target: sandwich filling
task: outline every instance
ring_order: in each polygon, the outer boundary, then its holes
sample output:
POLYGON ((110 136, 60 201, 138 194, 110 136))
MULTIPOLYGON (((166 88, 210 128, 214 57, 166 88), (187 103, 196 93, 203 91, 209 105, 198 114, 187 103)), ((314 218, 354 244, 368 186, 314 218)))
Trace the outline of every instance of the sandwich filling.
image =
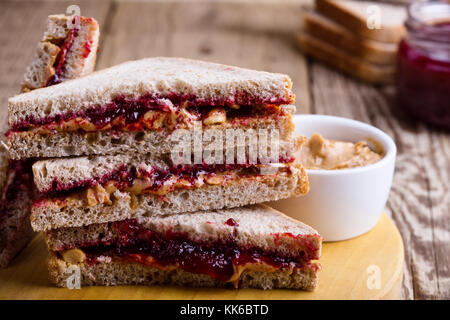
POLYGON ((206 100, 187 95, 179 95, 174 93, 166 97, 159 97, 149 94, 144 95, 137 98, 128 98, 123 95, 116 97, 106 105, 96 105, 77 112, 67 112, 55 115, 38 118, 26 116, 24 120, 11 124, 11 130, 6 134, 18 133, 23 135, 30 134, 50 134, 60 132, 79 132, 83 133, 109 130, 120 131, 164 130, 170 133, 177 129, 186 129, 192 127, 194 121, 201 121, 204 127, 219 125, 231 128, 238 126, 251 126, 256 123, 271 123, 278 118, 287 116, 290 121, 290 112, 283 105, 284 99, 258 99, 243 95, 238 95, 232 99, 224 100, 210 99, 206 100))
POLYGON ((53 65, 55 72, 48 80, 45 87, 57 84, 63 81, 63 77, 65 72, 65 68, 67 55, 73 45, 74 39, 77 36, 78 30, 74 28, 68 31, 67 36, 63 43, 60 47, 60 50, 57 56, 53 65))
MULTIPOLYGON (((207 275, 222 282, 232 282, 237 288, 242 273, 247 270, 251 271, 272 272, 280 270, 292 270, 300 268, 321 268, 316 264, 311 261, 319 258, 320 248, 316 247, 313 237, 321 237, 317 235, 309 235, 275 234, 269 235, 275 239, 282 237, 294 238, 299 248, 290 252, 282 252, 275 246, 272 251, 259 247, 239 244, 234 237, 230 236, 227 240, 201 241, 191 239, 188 233, 176 232, 170 229, 164 233, 159 233, 145 228, 136 220, 126 220, 122 221, 109 223, 112 237, 107 236, 94 241, 75 243, 59 246, 57 253, 60 258, 70 264, 85 263, 89 265, 115 261, 143 264, 147 266, 165 270, 181 269, 193 273, 207 275)), ((238 223, 228 227, 238 229, 238 223)), ((229 225, 226 220, 224 224, 229 225)))
POLYGON ((292 163, 292 159, 280 159, 286 162, 276 164, 276 166, 268 165, 237 164, 229 165, 186 165, 175 166, 164 169, 143 164, 138 167, 122 165, 115 170, 101 176, 74 182, 69 184, 63 183, 55 178, 48 189, 43 192, 45 198, 35 202, 33 206, 37 207, 51 203, 57 203, 61 206, 76 204, 93 206, 99 204, 112 204, 118 192, 127 192, 131 197, 131 207, 139 206, 139 200, 135 197, 144 194, 152 194, 158 196, 160 200, 166 201, 165 195, 175 190, 203 188, 220 185, 224 186, 243 181, 265 181, 281 176, 289 176, 294 174, 300 169, 292 163))
MULTIPOLYGON (((57 84, 63 82, 66 69, 67 57, 74 43, 76 37, 78 37, 79 29, 74 27, 67 32, 66 38, 59 43, 52 43, 59 46, 60 50, 54 62, 53 66, 55 73, 50 77, 45 85, 45 87, 57 84)), ((87 58, 91 52, 92 39, 91 38, 87 41, 86 41, 83 47, 82 57, 87 58)), ((90 23, 93 22, 93 18, 74 17, 72 21, 72 25, 76 23, 76 19, 82 19, 86 22, 90 23)))

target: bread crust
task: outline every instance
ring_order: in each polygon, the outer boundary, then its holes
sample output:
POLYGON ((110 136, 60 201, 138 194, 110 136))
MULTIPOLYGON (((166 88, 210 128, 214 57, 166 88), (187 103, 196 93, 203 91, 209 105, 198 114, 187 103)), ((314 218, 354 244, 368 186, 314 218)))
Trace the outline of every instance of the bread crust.
MULTIPOLYGON (((52 283, 59 287, 68 287, 69 278, 73 273, 73 269, 67 269, 70 267, 78 267, 80 271, 81 281, 80 285, 85 286, 100 285, 104 286, 125 285, 171 285, 201 287, 228 287, 232 284, 217 280, 207 275, 191 273, 178 268, 171 270, 163 270, 135 263, 128 263, 115 261, 109 262, 97 263, 90 265, 85 263, 73 264, 69 264, 57 257, 55 253, 51 253, 48 260, 49 278, 52 283)), ((264 272, 244 271, 240 278, 239 285, 240 288, 274 289, 278 288, 293 289, 298 289, 311 291, 315 289, 317 285, 320 268, 315 262, 302 268, 286 269, 273 272, 264 272)))

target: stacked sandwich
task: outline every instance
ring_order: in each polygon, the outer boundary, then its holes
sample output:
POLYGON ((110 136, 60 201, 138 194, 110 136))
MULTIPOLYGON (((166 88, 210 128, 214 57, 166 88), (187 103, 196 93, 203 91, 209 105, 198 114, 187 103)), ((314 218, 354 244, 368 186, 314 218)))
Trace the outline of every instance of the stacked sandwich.
MULTIPOLYGON (((22 84, 21 92, 27 92, 39 88, 49 86, 67 80, 80 77, 92 72, 95 66, 96 55, 99 37, 99 25, 94 19, 80 16, 72 17, 61 15, 52 15, 48 17, 45 31, 42 39, 38 44, 32 63, 27 69, 22 84)), ((35 159, 10 160, 6 148, 0 146, 0 267, 6 267, 15 256, 35 235, 30 225, 29 219, 32 201, 35 193, 33 186, 31 167, 35 159)))
POLYGON ((305 170, 295 162, 293 157, 303 140, 294 136, 292 117, 294 97, 289 76, 178 58, 152 58, 126 63, 77 79, 17 96, 9 99, 9 122, 12 129, 6 134, 13 159, 44 158, 33 165, 34 182, 41 195, 32 205, 31 224, 36 231, 44 231, 50 253, 49 266, 50 278, 58 286, 69 286, 74 268, 79 270, 81 285, 154 284, 168 283, 201 286, 220 286, 231 284, 237 287, 314 289, 320 267, 314 260, 320 258, 321 238, 315 230, 265 206, 255 204, 304 194, 309 190, 305 170), (270 135, 270 140, 253 139, 256 132, 269 132, 277 132, 270 135), (198 160, 198 141, 203 152, 198 160), (225 137, 234 134, 231 144, 225 137))
POLYGON ((404 6, 373 1, 345 0, 315 0, 316 10, 305 13, 304 30, 297 38, 301 47, 307 54, 366 82, 378 84, 390 83, 394 80, 395 68, 398 44, 405 33, 403 23, 406 17, 406 11, 404 6))

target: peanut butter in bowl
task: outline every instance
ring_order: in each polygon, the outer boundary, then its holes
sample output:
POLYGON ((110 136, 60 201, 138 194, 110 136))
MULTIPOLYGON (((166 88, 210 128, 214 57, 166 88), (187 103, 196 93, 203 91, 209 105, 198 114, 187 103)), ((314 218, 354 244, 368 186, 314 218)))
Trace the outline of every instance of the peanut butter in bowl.
POLYGON ((385 133, 377 128, 362 122, 340 117, 312 114, 299 114, 293 116, 295 125, 295 134, 305 137, 302 149, 295 154, 296 160, 306 168, 310 188, 307 195, 271 202, 270 206, 284 213, 313 227, 324 237, 325 241, 339 241, 353 238, 369 231, 376 225, 385 207, 391 187, 395 165, 396 153, 396 147, 394 141, 385 133))
POLYGON ((316 133, 311 136, 303 147, 298 157, 299 161, 306 169, 313 170, 336 170, 363 167, 377 162, 383 158, 384 152, 379 148, 381 150, 372 150, 369 146, 368 141, 359 141, 355 143, 346 141, 330 140, 326 139, 321 135, 316 133))

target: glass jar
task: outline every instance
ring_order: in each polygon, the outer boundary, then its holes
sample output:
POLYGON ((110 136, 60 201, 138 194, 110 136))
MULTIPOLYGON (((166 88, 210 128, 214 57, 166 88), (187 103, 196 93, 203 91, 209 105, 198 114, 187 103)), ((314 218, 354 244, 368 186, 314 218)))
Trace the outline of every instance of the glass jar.
POLYGON ((397 79, 397 92, 399 105, 409 114, 418 119, 442 128, 450 129, 450 3, 441 1, 416 1, 408 7, 408 17, 405 23, 407 33, 399 45, 397 79))

